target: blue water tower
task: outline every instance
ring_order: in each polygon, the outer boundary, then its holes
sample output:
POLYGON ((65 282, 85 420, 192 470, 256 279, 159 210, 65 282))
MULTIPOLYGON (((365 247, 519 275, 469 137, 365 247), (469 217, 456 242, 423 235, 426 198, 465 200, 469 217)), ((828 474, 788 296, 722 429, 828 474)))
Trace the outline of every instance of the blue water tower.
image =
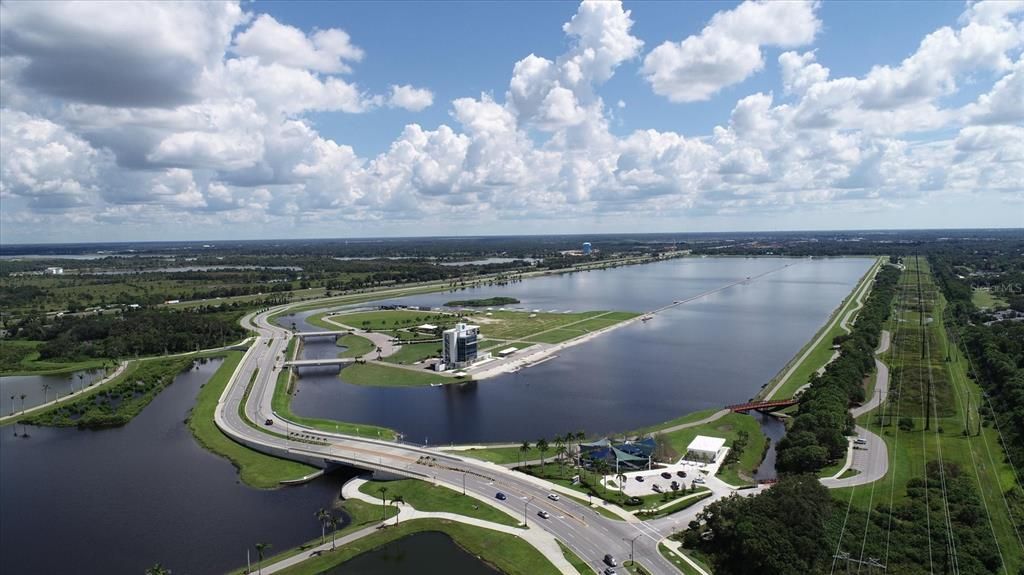
POLYGON ((582 253, 585 255, 590 255, 592 252, 592 246, 590 242, 584 242, 582 246, 582 253))

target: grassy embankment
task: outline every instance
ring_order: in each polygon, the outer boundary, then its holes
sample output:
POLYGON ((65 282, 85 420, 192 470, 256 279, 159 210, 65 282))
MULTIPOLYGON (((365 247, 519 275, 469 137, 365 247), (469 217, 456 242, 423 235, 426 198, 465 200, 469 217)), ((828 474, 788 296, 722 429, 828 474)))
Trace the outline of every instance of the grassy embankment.
POLYGON ((362 493, 375 497, 381 497, 380 489, 385 488, 384 496, 388 501, 400 496, 404 502, 420 511, 429 512, 447 512, 510 526, 517 527, 521 525, 521 521, 473 497, 461 494, 446 487, 434 485, 430 482, 413 479, 406 479, 394 481, 368 481, 358 487, 362 493))
MULTIPOLYGON (((382 515, 381 507, 357 500, 349 500, 342 502, 340 509, 349 519, 348 524, 332 533, 335 538, 339 538, 358 530, 380 522, 382 515)), ((265 566, 305 552, 322 544, 322 538, 318 537, 300 545, 265 558, 262 563, 265 566)), ((385 510, 387 519, 397 514, 397 509, 389 505, 385 510)), ((230 573, 230 575, 245 575, 245 569, 241 568, 230 573)), ((328 533, 326 537, 328 543, 331 539, 332 534, 328 533)))
POLYGON ((421 532, 436 531, 447 534, 461 547, 508 575, 536 575, 555 574, 559 571, 538 551, 527 542, 513 535, 441 519, 414 519, 379 531, 332 551, 328 551, 299 565, 281 571, 281 575, 314 575, 319 574, 359 555, 406 536, 421 532))
MULTIPOLYGON (((815 335, 794 357, 792 361, 798 361, 812 345, 813 349, 774 393, 765 399, 792 397, 798 389, 808 383, 812 375, 830 362, 835 351, 832 347, 834 338, 847 333, 840 324, 857 305, 858 298, 863 301, 867 297, 871 281, 881 264, 881 259, 878 259, 869 269, 839 307, 820 330, 815 335)), ((787 363, 773 379, 762 388, 761 394, 767 394, 792 367, 792 363, 787 363)), ((849 318, 851 323, 854 318, 855 314, 849 318)))
MULTIPOLYGON (((843 508, 850 504, 855 513, 851 515, 845 533, 849 540, 859 542, 864 535, 869 508, 875 524, 880 514, 907 502, 913 483, 927 477, 932 484, 939 483, 934 471, 926 473, 926 463, 940 460, 959 467, 961 476, 967 476, 982 502, 973 523, 985 525, 984 531, 995 540, 977 542, 990 550, 995 542, 1008 573, 1016 573, 1024 564, 1024 557, 1003 497, 1014 486, 1014 471, 1004 458, 996 429, 981 424, 977 408, 983 400, 979 386, 967 377, 968 362, 959 349, 948 341, 942 320, 946 301, 934 283, 926 261, 907 258, 897 297, 897 309, 890 321, 889 329, 896 336, 885 360, 891 367, 890 399, 881 408, 858 419, 858 423, 880 435, 888 446, 889 474, 873 484, 849 489, 832 490, 833 495, 843 508), (906 417, 913 422, 913 430, 901 429, 896 423, 906 417), (920 293, 917 281, 919 266, 922 283, 920 293), (918 293, 923 294, 921 306, 918 302, 918 293)), ((931 519, 933 533, 931 540, 938 554, 944 545, 944 536, 935 536, 943 530, 942 499, 933 497, 931 519)), ((900 532, 893 531, 893 548, 923 545, 927 538, 923 520, 919 525, 920 538, 912 541, 902 540, 913 527, 907 526, 900 532)), ((871 530, 868 543, 879 534, 871 530)))
MULTIPOLYGON (((297 423, 321 430, 389 440, 394 439, 396 433, 390 429, 373 425, 344 422, 328 419, 315 418, 300 416, 292 412, 290 404, 296 381, 292 375, 292 371, 288 369, 282 369, 278 374, 272 399, 272 410, 281 417, 297 423)), ((297 338, 292 338, 286 350, 286 359, 291 360, 295 354, 297 338)), ((354 365, 345 368, 346 371, 356 367, 366 367, 361 365, 354 365)))
POLYGON ((297 479, 314 472, 315 468, 303 464, 274 457, 254 451, 235 442, 223 433, 214 423, 214 413, 219 399, 243 355, 240 351, 226 352, 224 362, 200 391, 195 404, 188 418, 187 423, 197 441, 207 449, 230 460, 238 470, 241 480, 247 485, 258 488, 271 488, 279 485, 281 481, 297 479))

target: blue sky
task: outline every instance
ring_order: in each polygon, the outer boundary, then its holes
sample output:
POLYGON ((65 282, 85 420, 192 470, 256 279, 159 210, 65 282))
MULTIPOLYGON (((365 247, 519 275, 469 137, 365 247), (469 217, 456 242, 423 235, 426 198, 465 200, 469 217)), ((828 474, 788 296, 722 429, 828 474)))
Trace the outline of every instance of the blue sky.
POLYGON ((448 2, 4 3, 0 9, 0 239, 11 242, 158 239, 402 235, 629 231, 1020 226, 1024 221, 1024 63, 1024 5, 1019 2, 826 2, 448 2))

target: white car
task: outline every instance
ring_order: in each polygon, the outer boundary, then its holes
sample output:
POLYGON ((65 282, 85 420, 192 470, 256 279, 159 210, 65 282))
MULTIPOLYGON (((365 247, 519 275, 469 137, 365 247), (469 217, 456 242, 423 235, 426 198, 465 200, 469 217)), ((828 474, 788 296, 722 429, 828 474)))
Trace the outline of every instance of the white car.
POLYGON ((558 501, 560 500, 560 496, 555 493, 551 493, 547 496, 550 500, 554 501, 558 501))
POLYGON ((539 511, 538 511, 537 515, 544 519, 548 519, 550 518, 550 514, 546 511, 545 510, 541 510, 539 511))
POLYGON ((702 484, 706 483, 705 482, 705 480, 701 477, 697 477, 693 479, 693 483, 702 484))

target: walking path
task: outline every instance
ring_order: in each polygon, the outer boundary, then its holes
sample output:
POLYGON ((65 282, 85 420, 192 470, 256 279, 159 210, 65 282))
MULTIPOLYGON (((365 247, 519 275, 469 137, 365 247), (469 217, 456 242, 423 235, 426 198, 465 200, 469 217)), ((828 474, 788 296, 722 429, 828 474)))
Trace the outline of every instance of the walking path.
POLYGON ((857 305, 844 315, 841 310, 820 332, 812 344, 807 347, 802 355, 794 362, 789 367, 764 397, 770 399, 785 385, 793 374, 810 356, 838 322, 840 327, 849 334, 847 323, 852 317, 864 305, 862 300, 880 266, 881 259, 878 259, 865 275, 855 290, 854 300, 857 305))
POLYGON ((101 380, 93 383, 69 394, 59 397, 54 400, 23 410, 7 416, 0 417, 0 426, 5 424, 65 402, 75 399, 82 394, 97 389, 97 388, 109 383, 123 373, 129 362, 125 361, 119 364, 115 371, 101 380))
POLYGON ((349 534, 336 540, 333 544, 330 540, 320 545, 272 564, 263 566, 262 573, 269 574, 279 572, 330 550, 334 547, 340 547, 372 534, 383 528, 416 519, 440 519, 452 521, 513 535, 524 540, 540 552, 563 574, 574 575, 578 572, 565 558, 554 536, 543 530, 530 528, 530 520, 527 524, 528 528, 514 527, 453 513, 419 511, 408 503, 385 499, 383 503, 380 498, 364 493, 358 489, 367 481, 362 478, 355 478, 345 483, 342 489, 342 497, 346 500, 358 500, 374 505, 394 506, 400 511, 397 515, 382 522, 349 534))

